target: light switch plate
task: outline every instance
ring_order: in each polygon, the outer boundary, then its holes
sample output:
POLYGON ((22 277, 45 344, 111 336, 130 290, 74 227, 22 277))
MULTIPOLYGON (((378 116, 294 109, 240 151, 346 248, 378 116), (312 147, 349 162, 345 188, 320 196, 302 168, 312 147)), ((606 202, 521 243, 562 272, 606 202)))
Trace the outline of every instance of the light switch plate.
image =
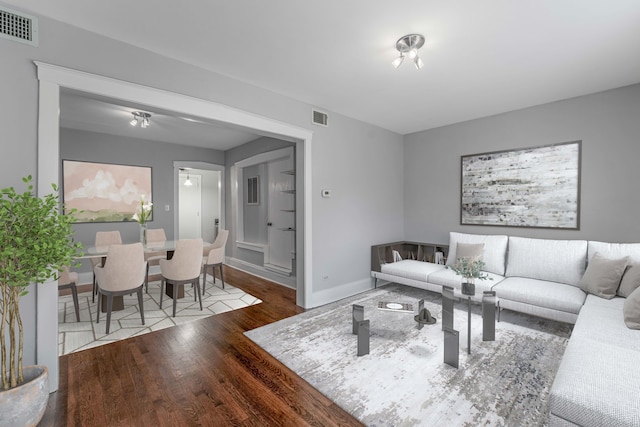
POLYGON ((165 205, 165 211, 170 211, 170 205, 165 205))
POLYGON ((321 191, 321 195, 323 198, 327 198, 331 197, 331 190, 327 189, 322 189, 321 191))

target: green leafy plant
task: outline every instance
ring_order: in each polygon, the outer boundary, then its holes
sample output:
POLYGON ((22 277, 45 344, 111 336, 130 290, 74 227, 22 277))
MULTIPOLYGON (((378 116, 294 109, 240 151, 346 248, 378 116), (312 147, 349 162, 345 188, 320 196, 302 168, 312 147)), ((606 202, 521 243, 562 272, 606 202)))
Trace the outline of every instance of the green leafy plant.
POLYGON ((458 258, 454 264, 446 267, 468 280, 471 284, 476 279, 483 280, 487 279, 492 280, 489 276, 482 271, 485 265, 483 261, 475 257, 461 257, 463 258, 458 258))
POLYGON ((72 238, 73 232, 71 225, 74 220, 72 215, 61 214, 57 185, 51 184, 54 192, 41 198, 33 193, 32 176, 22 179, 28 189, 19 195, 12 186, 0 190, 0 311, 1 318, 0 329, 1 362, 0 367, 2 388, 7 389, 15 387, 24 381, 22 361, 23 351, 23 326, 20 312, 19 301, 21 297, 27 294, 30 283, 44 283, 52 277, 56 278, 63 266, 70 266, 81 253, 81 243, 74 243, 72 238), (8 344, 5 336, 7 327, 9 331, 8 344), (7 349, 9 354, 9 363, 7 363, 7 349))

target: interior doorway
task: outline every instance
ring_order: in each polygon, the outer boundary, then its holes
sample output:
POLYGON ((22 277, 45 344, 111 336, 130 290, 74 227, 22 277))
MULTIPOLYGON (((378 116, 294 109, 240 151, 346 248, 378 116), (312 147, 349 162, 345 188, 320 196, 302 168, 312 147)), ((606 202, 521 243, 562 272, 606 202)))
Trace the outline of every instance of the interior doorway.
POLYGON ((202 180, 200 175, 181 172, 179 176, 179 201, 178 206, 179 228, 178 233, 181 239, 193 239, 202 237, 202 180))
MULTIPOLYGON (((307 129, 216 103, 172 92, 35 61, 39 83, 38 126, 38 162, 37 187, 39 197, 49 193, 51 182, 60 184, 59 133, 60 87, 165 109, 192 116, 250 129, 265 135, 271 135, 286 139, 296 144, 296 162, 299 172, 296 178, 297 188, 303 189, 296 201, 296 219, 298 226, 296 237, 297 256, 296 261, 297 272, 296 295, 297 304, 306 308, 314 306, 312 286, 313 271, 312 258, 312 205, 311 200, 312 180, 312 132, 307 129)), ((50 378, 50 391, 58 389, 58 369, 57 290, 53 278, 46 282, 50 286, 37 286, 36 291, 36 362, 49 366, 50 378)), ((175 206, 177 202, 177 191, 178 181, 176 172, 174 184, 175 206)))

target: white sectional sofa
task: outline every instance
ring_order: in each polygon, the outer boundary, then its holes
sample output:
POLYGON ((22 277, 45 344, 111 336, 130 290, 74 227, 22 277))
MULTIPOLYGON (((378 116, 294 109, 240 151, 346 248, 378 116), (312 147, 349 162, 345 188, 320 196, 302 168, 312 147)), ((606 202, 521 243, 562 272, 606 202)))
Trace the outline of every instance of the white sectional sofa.
MULTIPOLYGON (((549 426, 640 426, 640 330, 627 328, 622 311, 625 299, 640 283, 640 244, 619 244, 580 240, 557 240, 535 239, 501 235, 477 235, 451 232, 447 265, 455 263, 457 244, 483 244, 484 269, 491 280, 476 280, 476 301, 480 300, 484 290, 496 291, 498 309, 509 309, 568 323, 575 324, 574 329, 550 393, 549 426), (622 282, 627 287, 608 295, 599 287, 599 280, 604 284, 622 282), (612 271, 602 271, 602 265, 611 266, 612 271), (590 292, 613 298, 605 299, 590 292), (590 260, 593 265, 587 273, 590 260)), ((381 280, 404 284, 441 293, 443 286, 453 287, 459 295, 461 286, 461 278, 443 265, 414 260, 402 260, 381 264, 380 271, 371 271, 376 283, 381 280)))

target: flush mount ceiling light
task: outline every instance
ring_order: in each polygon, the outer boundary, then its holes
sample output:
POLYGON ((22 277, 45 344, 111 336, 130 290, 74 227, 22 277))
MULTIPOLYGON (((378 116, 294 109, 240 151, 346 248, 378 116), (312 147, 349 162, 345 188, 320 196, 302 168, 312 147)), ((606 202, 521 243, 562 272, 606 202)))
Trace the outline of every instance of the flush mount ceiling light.
POLYGON ((144 112, 136 111, 132 113, 133 118, 130 122, 131 126, 135 126, 139 124, 141 128, 145 128, 149 126, 150 122, 149 120, 151 116, 151 114, 144 112))
POLYGON ((422 68, 424 64, 418 54, 418 50, 424 45, 425 40, 424 36, 417 34, 411 34, 401 37, 396 43, 396 48, 400 54, 391 64, 397 69, 402 63, 405 57, 409 57, 409 59, 413 61, 415 66, 418 70, 422 68))

